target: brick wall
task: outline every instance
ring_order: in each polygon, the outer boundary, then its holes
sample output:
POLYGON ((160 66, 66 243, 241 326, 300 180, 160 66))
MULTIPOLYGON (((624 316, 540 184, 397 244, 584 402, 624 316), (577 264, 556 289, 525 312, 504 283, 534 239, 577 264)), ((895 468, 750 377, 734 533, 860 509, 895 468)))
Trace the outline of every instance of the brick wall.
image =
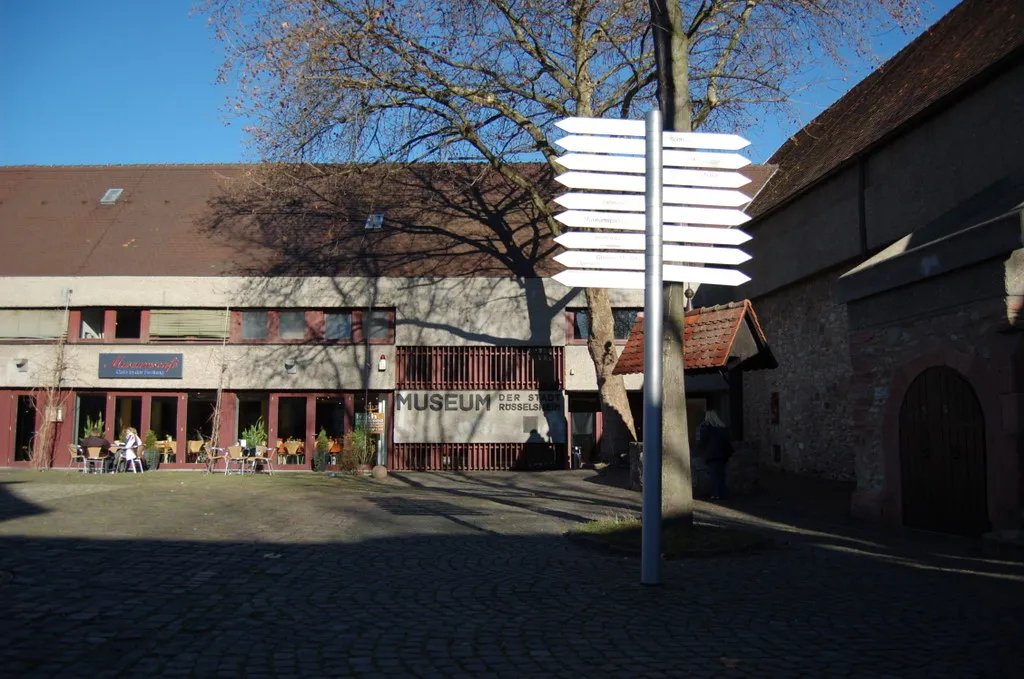
POLYGON ((758 451, 761 464, 790 472, 851 481, 854 474, 852 417, 849 389, 852 378, 847 339, 848 330, 845 306, 835 304, 832 284, 843 271, 842 266, 754 300, 754 306, 779 367, 774 370, 749 372, 744 375, 744 436, 758 451), (778 424, 772 422, 772 393, 778 393, 778 424))

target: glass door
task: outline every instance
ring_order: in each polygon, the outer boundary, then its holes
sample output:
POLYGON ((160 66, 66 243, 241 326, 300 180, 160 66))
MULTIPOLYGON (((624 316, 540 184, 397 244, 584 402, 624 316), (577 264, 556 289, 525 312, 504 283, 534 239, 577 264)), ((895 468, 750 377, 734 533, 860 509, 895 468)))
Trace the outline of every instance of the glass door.
POLYGON ((113 436, 120 441, 124 441, 124 432, 127 427, 133 427, 139 432, 140 438, 145 435, 145 431, 139 431, 142 428, 142 396, 116 396, 115 400, 114 423, 113 436))
POLYGON ((355 427, 365 429, 373 458, 372 464, 386 465, 387 458, 386 443, 386 392, 360 392, 355 394, 355 427))

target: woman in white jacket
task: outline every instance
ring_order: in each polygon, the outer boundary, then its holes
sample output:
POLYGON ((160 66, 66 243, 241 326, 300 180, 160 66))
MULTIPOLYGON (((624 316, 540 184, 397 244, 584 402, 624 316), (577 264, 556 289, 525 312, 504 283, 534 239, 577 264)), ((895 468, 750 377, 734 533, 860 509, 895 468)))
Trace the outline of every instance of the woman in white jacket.
POLYGON ((123 452, 127 467, 130 467, 133 472, 136 472, 136 464, 138 467, 138 472, 142 472, 142 464, 138 457, 136 452, 142 443, 137 431, 134 427, 129 426, 124 431, 122 435, 123 441, 123 452))

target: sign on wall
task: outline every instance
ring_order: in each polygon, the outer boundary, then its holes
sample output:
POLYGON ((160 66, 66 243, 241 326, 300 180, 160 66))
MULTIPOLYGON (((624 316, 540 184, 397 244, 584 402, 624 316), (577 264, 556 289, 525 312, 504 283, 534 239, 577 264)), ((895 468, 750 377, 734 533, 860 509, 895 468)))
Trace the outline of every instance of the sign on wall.
POLYGON ((566 439, 566 424, 564 394, 556 391, 397 391, 395 399, 395 418, 394 437, 395 443, 564 443, 566 439))
POLYGON ((183 354, 129 354, 115 353, 113 354, 99 354, 99 378, 144 379, 182 379, 183 354))
POLYGON ((382 412, 371 411, 366 413, 355 412, 355 423, 356 427, 362 427, 370 434, 380 435, 386 433, 385 420, 385 414, 382 412))

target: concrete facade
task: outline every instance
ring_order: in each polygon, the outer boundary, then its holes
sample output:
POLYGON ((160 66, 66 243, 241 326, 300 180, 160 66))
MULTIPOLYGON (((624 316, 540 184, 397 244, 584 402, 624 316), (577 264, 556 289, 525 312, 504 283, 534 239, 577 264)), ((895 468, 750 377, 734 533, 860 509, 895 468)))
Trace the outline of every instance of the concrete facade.
MULTIPOLYGON (((386 436, 403 445, 435 444, 502 445, 554 444, 564 452, 567 443, 568 393, 597 393, 595 372, 585 344, 568 344, 568 309, 586 306, 581 292, 543 278, 477 277, 429 278, 271 278, 168 276, 138 277, 121 276, 27 277, 0 278, 0 308, 9 309, 106 309, 310 309, 356 308, 394 311, 394 341, 382 344, 285 342, 130 340, 77 341, 77 328, 70 329, 62 387, 94 398, 107 393, 108 415, 116 393, 119 405, 140 397, 145 411, 162 395, 179 397, 177 438, 193 437, 185 424, 184 405, 189 398, 207 398, 220 387, 228 397, 221 437, 233 440, 241 426, 242 399, 256 399, 269 422, 285 407, 282 399, 303 400, 306 426, 322 417, 313 405, 331 394, 351 412, 354 400, 365 396, 388 407, 386 436), (429 407, 398 419, 394 399, 396 393, 399 349, 420 347, 455 351, 494 347, 564 349, 563 390, 547 396, 544 421, 524 430, 529 414, 494 409, 483 413, 439 412, 429 407), (180 354, 182 373, 177 379, 100 378, 99 365, 103 354, 180 354)), ((58 346, 52 342, 14 339, 0 343, 0 420, 16 428, 21 396, 49 382, 58 346)), ((611 291, 613 307, 642 308, 643 291, 611 291)), ((61 439, 73 440, 81 426, 81 413, 68 411, 60 431, 61 439)), ((528 400, 543 394, 498 389, 489 391, 497 402, 507 391, 528 400)), ((629 376, 626 388, 641 389, 643 376, 629 376)), ((0 451, 0 459, 15 460, 12 450, 0 451)), ((454 390, 455 398, 475 392, 454 390)), ((309 450, 313 442, 307 433, 305 445, 309 450)))

